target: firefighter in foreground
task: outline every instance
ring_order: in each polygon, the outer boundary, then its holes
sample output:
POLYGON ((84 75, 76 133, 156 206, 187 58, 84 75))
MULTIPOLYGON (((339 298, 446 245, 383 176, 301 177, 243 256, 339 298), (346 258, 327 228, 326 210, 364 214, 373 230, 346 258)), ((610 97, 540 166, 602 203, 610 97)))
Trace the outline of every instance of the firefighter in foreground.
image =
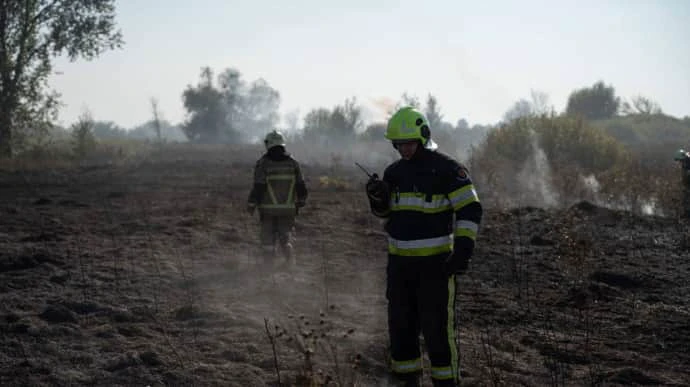
POLYGON ((681 149, 677 151, 677 152, 674 158, 676 161, 680 163, 682 172, 682 188, 683 192, 682 197, 682 217, 690 218, 690 152, 681 149))
POLYGON ((274 264, 278 249, 282 253, 288 263, 295 264, 293 248, 295 219, 300 208, 305 205, 308 194, 299 162, 292 157, 286 150, 284 136, 279 132, 274 130, 266 135, 264 142, 267 151, 256 163, 254 170, 254 181, 248 200, 247 210, 250 215, 258 209, 260 220, 260 242, 261 254, 265 263, 274 264))
POLYGON ((399 152, 401 159, 388 166, 381 180, 374 174, 365 185, 373 215, 387 219, 385 227, 388 237, 387 285, 388 317, 392 376, 404 385, 415 386, 421 384, 422 360, 419 337, 423 333, 431 365, 431 377, 434 386, 456 386, 459 378, 455 317, 456 278, 468 269, 482 215, 482 207, 466 168, 450 157, 436 150, 436 144, 431 140, 429 122, 421 112, 411 107, 403 107, 389 119, 385 136, 399 152))

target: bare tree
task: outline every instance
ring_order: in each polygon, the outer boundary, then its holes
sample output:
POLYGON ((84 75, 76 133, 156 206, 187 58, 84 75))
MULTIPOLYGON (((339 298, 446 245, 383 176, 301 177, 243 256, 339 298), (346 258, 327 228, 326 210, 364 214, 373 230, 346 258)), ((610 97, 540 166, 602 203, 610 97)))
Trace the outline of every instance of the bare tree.
POLYGON ((153 97, 151 99, 151 103, 153 118, 152 123, 156 134, 157 142, 161 142, 162 138, 161 133, 161 121, 157 98, 153 97))
POLYGON ((639 95, 631 98, 631 103, 624 102, 621 109, 624 114, 635 114, 648 115, 663 114, 662 110, 658 103, 648 98, 639 95))
POLYGON ((544 92, 539 91, 535 90, 530 90, 530 101, 532 114, 537 115, 543 115, 548 114, 553 111, 553 107, 550 103, 549 95, 544 92))

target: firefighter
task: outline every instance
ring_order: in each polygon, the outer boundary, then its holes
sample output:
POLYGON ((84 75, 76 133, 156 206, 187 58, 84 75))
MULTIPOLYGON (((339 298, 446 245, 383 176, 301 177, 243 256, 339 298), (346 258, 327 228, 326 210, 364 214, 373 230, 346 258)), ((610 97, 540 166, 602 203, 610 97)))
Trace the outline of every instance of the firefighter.
POLYGON ((459 379, 455 316, 456 279, 468 269, 482 215, 482 207, 466 167, 438 150, 431 138, 429 122, 423 113, 412 107, 404 107, 396 112, 388 122, 385 136, 397 150, 401 157, 385 169, 382 179, 373 174, 365 186, 372 214, 386 219, 385 229, 388 236, 387 284, 386 295, 388 302, 388 323, 392 378, 404 385, 415 386, 421 384, 422 364, 420 333, 424 338, 431 365, 431 378, 434 386, 456 386, 459 379))
POLYGON ((682 199, 682 217, 690 218, 690 152, 681 149, 677 151, 674 160, 680 163, 682 172, 682 192, 683 190, 682 199))
POLYGON ((299 162, 287 152, 284 137, 280 132, 274 130, 267 134, 264 140, 266 152, 255 164, 254 171, 253 186, 248 198, 247 211, 251 215, 258 209, 260 220, 260 243, 261 253, 264 263, 274 263, 278 249, 290 264, 295 264, 293 248, 295 219, 300 208, 305 206, 308 193, 299 162))

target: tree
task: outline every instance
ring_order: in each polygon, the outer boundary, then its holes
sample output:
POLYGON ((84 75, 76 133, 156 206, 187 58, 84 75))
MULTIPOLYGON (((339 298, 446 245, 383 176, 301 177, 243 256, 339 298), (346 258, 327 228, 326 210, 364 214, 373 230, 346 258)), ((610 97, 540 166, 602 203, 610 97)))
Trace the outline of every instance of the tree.
POLYGON ((566 114, 571 116, 576 115, 580 115, 585 118, 594 120, 610 118, 614 116, 618 113, 621 103, 620 98, 616 96, 614 86, 606 86, 601 80, 589 88, 584 88, 573 91, 570 95, 567 103, 566 114))
POLYGON ((93 124, 93 133, 96 138, 110 138, 108 139, 117 138, 123 138, 127 137, 127 131, 123 128, 119 127, 115 122, 109 121, 95 121, 93 124))
POLYGON ((247 138, 250 138, 257 135, 262 135, 276 128, 280 117, 278 111, 280 104, 280 95, 278 91, 274 89, 263 79, 259 79, 254 81, 246 92, 242 90, 236 90, 238 100, 236 106, 239 111, 239 115, 235 128, 247 138))
POLYGON ((404 92, 401 97, 400 101, 396 104, 393 111, 387 112, 391 115, 401 108, 405 106, 410 106, 420 110, 421 104, 419 99, 417 96, 408 94, 407 92, 404 92))
POLYGON ((641 96, 636 96, 631 98, 631 103, 624 102, 621 109, 622 113, 627 114, 653 115, 662 114, 663 112, 661 108, 658 103, 648 98, 641 96))
POLYGON ((299 123, 299 109, 295 109, 288 112, 284 115, 285 126, 285 130, 289 133, 295 133, 300 130, 299 123))
POLYGON ((322 107, 311 110, 304 118, 304 132, 307 137, 319 138, 323 141, 328 140, 334 140, 340 142, 341 144, 354 141, 358 131, 363 127, 362 112, 354 97, 345 100, 344 104, 335 106, 332 110, 322 107))
POLYGON ((160 143, 162 139, 161 134, 161 121, 160 114, 158 106, 158 102, 156 98, 151 98, 151 104, 153 117, 152 122, 153 122, 154 128, 156 135, 156 140, 160 143))
POLYGON ((214 72, 208 67, 203 67, 197 86, 188 85, 182 96, 185 108, 188 116, 183 126, 184 131, 190 141, 203 143, 216 142, 247 142, 258 135, 262 137, 265 132, 275 128, 279 118, 278 111, 280 103, 280 94, 263 79, 258 79, 247 86, 238 70, 231 68, 225 69, 215 80, 214 72))
POLYGON ((455 128, 458 131, 466 131, 470 129, 470 128, 469 124, 467 120, 463 118, 462 118, 457 121, 455 128))
POLYGON ((388 141, 384 138, 387 126, 387 123, 383 122, 376 122, 368 125, 362 134, 360 135, 360 139, 364 141, 371 142, 384 141, 388 141))
POLYGON ((529 101, 523 98, 515 102, 511 108, 505 113, 504 112, 503 120, 505 123, 509 123, 517 119, 525 117, 529 117, 533 115, 533 111, 532 106, 529 101))
POLYGON ((92 60, 107 50, 121 47, 123 43, 121 33, 115 29, 115 0, 1 0, 0 5, 0 156, 12 156, 16 133, 29 127, 50 124, 56 115, 58 104, 58 94, 47 92, 47 80, 52 71, 52 59, 64 54, 72 61, 82 58, 92 60))
POLYGON ((222 92, 215 87, 213 70, 209 67, 205 67, 201 69, 200 79, 196 87, 188 85, 182 95, 184 106, 188 113, 188 117, 182 125, 183 132, 191 142, 202 143, 212 143, 218 141, 223 134, 229 134, 233 137, 232 129, 226 125, 228 116, 227 107, 223 100, 224 96, 222 92))
POLYGON ((549 103, 549 98, 546 93, 534 90, 530 90, 530 100, 522 98, 514 103, 512 107, 503 115, 503 120, 506 124, 516 119, 526 117, 541 116, 546 115, 553 110, 552 106, 549 103))
POLYGON ((429 122, 429 125, 432 130, 436 130, 440 129, 443 117, 440 111, 437 98, 429 93, 427 100, 424 112, 429 122))
POLYGON ((80 116, 77 122, 71 126, 72 134, 72 149, 75 157, 80 160, 87 156, 90 151, 92 151, 96 144, 96 140, 94 134, 94 126, 95 122, 90 111, 86 110, 80 116))
POLYGON ((346 130, 348 136, 353 136, 363 128, 364 124, 362 117, 362 113, 361 106, 357 102, 356 97, 352 97, 345 100, 343 105, 336 106, 335 110, 340 110, 343 115, 345 120, 346 130))
POLYGON ((323 107, 310 110, 304 117, 304 132, 306 136, 314 135, 318 135, 325 132, 329 130, 331 119, 331 113, 329 109, 323 107))
POLYGON ((550 113, 554 110, 552 105, 550 103, 548 94, 544 92, 539 91, 535 90, 530 90, 530 102, 532 114, 539 116, 546 115, 550 113))

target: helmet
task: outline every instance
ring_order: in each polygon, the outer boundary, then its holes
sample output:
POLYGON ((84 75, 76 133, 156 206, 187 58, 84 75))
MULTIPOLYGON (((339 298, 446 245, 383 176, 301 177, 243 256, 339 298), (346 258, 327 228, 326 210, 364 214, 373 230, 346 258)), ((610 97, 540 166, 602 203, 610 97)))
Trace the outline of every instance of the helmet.
POLYGON ((674 157, 674 160, 677 161, 681 161, 689 157, 688 152, 687 152, 683 149, 679 149, 674 157))
POLYGON ((284 137, 281 133, 276 130, 273 130, 267 134, 264 140, 264 143, 267 150, 273 147, 278 146, 285 146, 285 141, 284 137))
POLYGON ((400 109, 389 119, 385 135, 385 138, 393 142, 400 141, 419 140, 425 148, 432 150, 438 147, 431 139, 429 122, 425 115, 414 107, 408 106, 400 109))

